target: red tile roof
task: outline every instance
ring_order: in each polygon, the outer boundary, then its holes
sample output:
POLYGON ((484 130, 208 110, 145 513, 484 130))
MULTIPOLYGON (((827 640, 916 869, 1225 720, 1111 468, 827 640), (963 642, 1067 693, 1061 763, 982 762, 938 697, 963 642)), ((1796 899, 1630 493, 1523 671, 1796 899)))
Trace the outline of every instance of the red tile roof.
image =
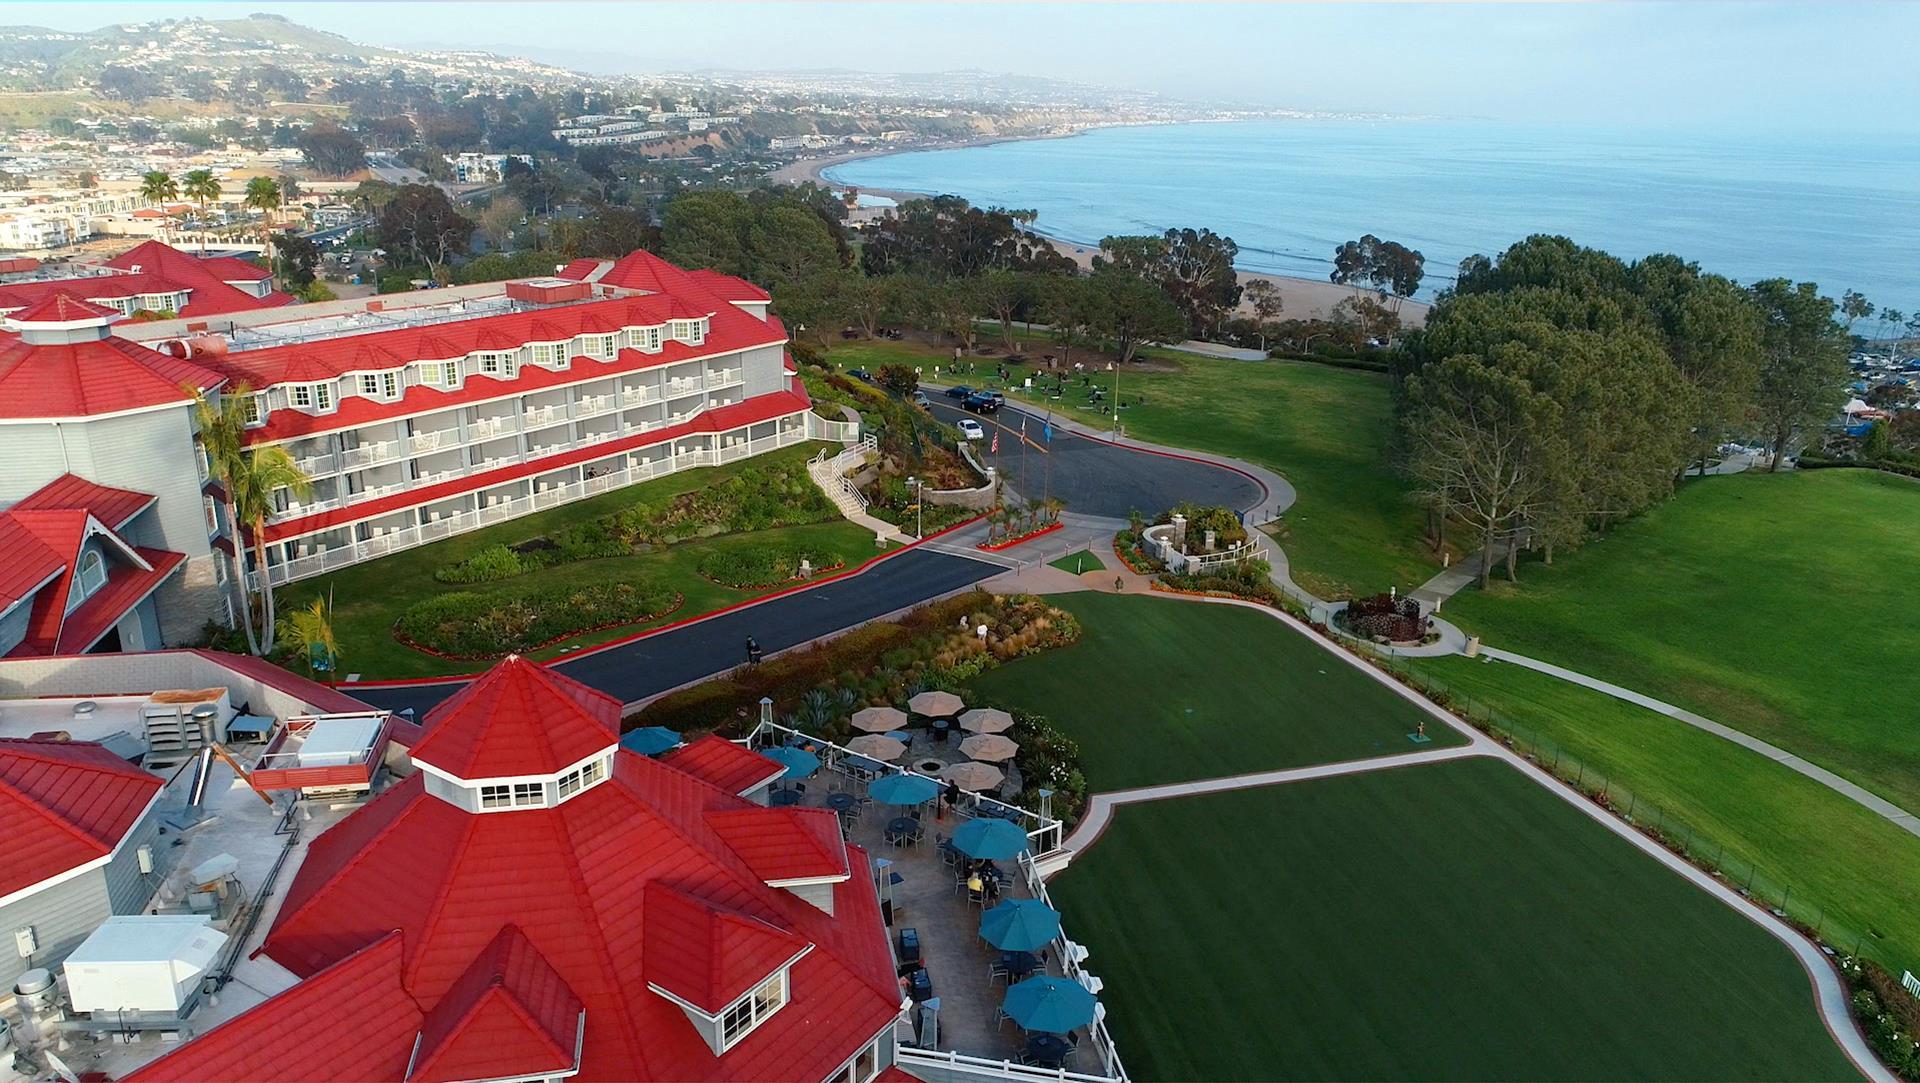
POLYGON ((118 530, 141 511, 155 503, 156 497, 148 494, 106 486, 66 473, 14 504, 12 510, 71 508, 85 509, 110 528, 118 530))
POLYGON ((86 301, 71 290, 61 289, 50 293, 38 301, 7 315, 7 319, 18 324, 47 323, 66 323, 87 320, 117 319, 121 314, 118 310, 86 301))
POLYGON ((730 794, 741 794, 778 777, 785 771, 781 764, 726 739, 710 734, 667 753, 663 759, 677 769, 700 779, 730 794))
POLYGON ((314 1083, 362 1083, 369 1080, 403 1080, 424 1015, 402 983, 403 937, 396 931, 376 936, 331 967, 267 1001, 262 1006, 218 1026, 126 1077, 141 1083, 232 1083, 279 1078, 314 1083), (255 1030, 263 1015, 272 1021, 271 1030, 255 1030))
POLYGON ((0 738, 0 838, 6 839, 6 861, 0 861, 0 896, 6 896, 111 854, 162 787, 162 780, 135 767, 98 744, 0 738))
MULTIPOLYGON (((469 1018, 473 1043, 499 1033, 500 1048, 526 1049, 528 1017, 552 1036, 567 1003, 552 984, 502 977, 522 1012, 482 1017, 471 1011, 475 959, 496 950, 502 932, 512 926, 585 1010, 579 1079, 752 1081, 826 1078, 899 1018, 901 1000, 875 891, 863 876, 835 885, 833 916, 763 882, 708 823, 708 814, 746 808, 747 802, 664 763, 618 751, 612 778, 553 806, 473 814, 426 792, 424 771, 395 786, 313 841, 262 949, 306 982, 155 1062, 137 1079, 287 1078, 337 1070, 312 1062, 351 1042, 361 1080, 399 1080, 419 1032, 386 1025, 363 1034, 344 1024, 323 1040, 305 1041, 328 1003, 357 1011, 358 998, 386 999, 385 978, 343 984, 334 976, 367 946, 398 942, 404 992, 429 1015, 469 1018), (723 1055, 716 1057, 677 1004, 651 988, 662 976, 709 1001, 805 949, 791 969, 791 1001, 723 1055), (705 931, 693 940, 675 934, 689 926, 705 931), (314 983, 325 983, 324 997, 305 996, 314 983)), ((864 868, 867 857, 855 848, 849 859, 864 868)))
POLYGON ((289 539, 510 482, 629 451, 661 444, 688 435, 722 432, 804 411, 811 405, 803 395, 790 390, 757 396, 729 406, 705 410, 681 424, 581 447, 524 463, 506 466, 337 508, 268 525, 266 535, 269 543, 289 539))
POLYGON ((709 813, 708 824, 763 881, 770 882, 846 876, 850 874, 846 845, 834 811, 816 808, 754 808, 709 813))
POLYGON ((516 925, 506 925, 426 1016, 408 1079, 409 1083, 441 1083, 507 1077, 552 1075, 575 1067, 583 1004, 516 925))
POLYGON ((727 301, 766 302, 772 300, 769 293, 745 279, 708 269, 688 271, 690 278, 713 295, 727 301))
MULTIPOLYGON (((187 305, 179 314, 184 317, 204 317, 283 306, 295 301, 287 294, 272 291, 265 297, 256 297, 227 283, 226 278, 239 279, 244 275, 227 273, 230 264, 239 263, 251 268, 249 277, 265 277, 258 269, 243 261, 222 257, 203 258, 174 248, 162 242, 150 240, 108 261, 107 266, 130 271, 137 266, 143 274, 154 275, 161 283, 192 290, 187 305)), ((140 292, 163 292, 156 288, 140 292)))
POLYGON ((0 334, 0 418, 16 419, 86 417, 191 401, 184 384, 203 390, 218 386, 223 378, 196 363, 175 358, 130 341, 116 337, 66 344, 28 344, 15 334, 0 334))
MULTIPOLYGON (((185 554, 136 546, 135 550, 151 567, 147 569, 130 566, 115 567, 110 573, 106 584, 75 609, 65 614, 50 652, 54 654, 78 654, 86 652, 174 573, 185 560, 185 554)), ((11 654, 39 653, 34 637, 30 634, 29 639, 18 646, 11 654)))
POLYGON ((232 256, 210 256, 198 258, 199 265, 226 281, 262 281, 272 277, 272 271, 248 260, 232 256))
POLYGON ((25 522, 0 513, 0 553, 5 553, 5 559, 0 561, 0 612, 4 612, 36 592, 64 573, 71 555, 56 554, 25 522))
POLYGON ((718 1015, 734 1001, 754 989, 809 949, 808 942, 786 929, 654 880, 644 890, 645 933, 643 939, 643 965, 650 983, 711 1015, 718 1015))
MULTIPOLYGON (((712 311, 732 308, 723 299, 715 295, 685 270, 642 248, 614 262, 611 268, 597 280, 598 284, 667 295, 692 305, 712 311)), ((562 270, 563 275, 570 267, 562 270)))
POLYGON ((410 751, 413 759, 460 778, 468 779, 531 774, 552 774, 617 744, 622 710, 621 701, 527 659, 511 655, 430 712, 422 722, 427 736, 410 751))

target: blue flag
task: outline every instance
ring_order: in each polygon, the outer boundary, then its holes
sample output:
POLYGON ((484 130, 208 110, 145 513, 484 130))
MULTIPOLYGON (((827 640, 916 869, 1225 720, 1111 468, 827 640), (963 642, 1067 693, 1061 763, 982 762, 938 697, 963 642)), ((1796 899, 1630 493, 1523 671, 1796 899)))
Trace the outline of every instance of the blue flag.
POLYGON ((1050 444, 1052 432, 1050 422, 1046 422, 1043 427, 1043 441, 1050 444))

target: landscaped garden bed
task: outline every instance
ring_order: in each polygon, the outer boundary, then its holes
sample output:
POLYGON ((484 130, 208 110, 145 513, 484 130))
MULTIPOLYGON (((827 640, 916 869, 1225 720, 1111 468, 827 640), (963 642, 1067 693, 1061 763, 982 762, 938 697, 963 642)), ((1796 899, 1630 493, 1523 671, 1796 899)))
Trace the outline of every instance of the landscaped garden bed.
POLYGON ((1410 596, 1398 596, 1391 593, 1383 593, 1353 599, 1333 617, 1335 624, 1347 633, 1372 642, 1398 646, 1411 646, 1437 639, 1437 635, 1430 632, 1430 621, 1423 615, 1418 601, 1410 596))
POLYGON ((758 547, 714 551, 703 557, 697 566, 701 575, 717 583, 738 589, 757 589, 792 584, 840 569, 844 566, 834 555, 819 547, 769 545, 758 547))
POLYGON ((680 493, 661 501, 643 502, 513 543, 497 543, 434 570, 435 580, 453 584, 492 582, 575 561, 628 555, 697 538, 822 522, 837 518, 839 513, 806 472, 803 464, 789 462, 748 467, 712 485, 680 493))
POLYGON ((443 658, 467 661, 492 660, 513 653, 528 653, 586 632, 658 619, 681 606, 681 594, 646 582, 615 582, 586 585, 570 590, 532 590, 505 597, 468 592, 450 592, 410 606, 395 624, 394 636, 408 646, 443 658))

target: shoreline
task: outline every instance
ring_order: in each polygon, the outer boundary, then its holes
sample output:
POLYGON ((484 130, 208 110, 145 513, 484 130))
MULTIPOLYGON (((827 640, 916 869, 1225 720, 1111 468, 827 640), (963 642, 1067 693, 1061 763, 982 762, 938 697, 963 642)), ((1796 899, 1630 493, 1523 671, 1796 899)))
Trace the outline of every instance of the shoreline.
MULTIPOLYGON (((995 136, 927 146, 866 149, 798 160, 773 171, 766 179, 777 184, 815 183, 838 191, 850 186, 826 176, 827 170, 850 162, 919 151, 961 149, 1006 143, 1071 138, 1094 128, 1071 132, 1032 136, 995 136)), ((1237 266, 1235 270, 1242 285, 1255 280, 1270 282, 1279 291, 1284 305, 1280 319, 1326 319, 1338 303, 1355 296, 1377 297, 1372 289, 1337 284, 1330 281, 1268 272, 1237 266)), ((1090 267, 1092 255, 1098 251, 1098 240, 1083 241, 1029 228, 1027 232, 1044 240, 1084 269, 1090 267)), ((1432 302, 1404 299, 1398 306, 1403 328, 1423 327, 1432 302)), ((900 201, 931 197, 940 193, 861 187, 862 193, 900 201)), ((1121 128, 1159 125, 1113 125, 1121 128)))

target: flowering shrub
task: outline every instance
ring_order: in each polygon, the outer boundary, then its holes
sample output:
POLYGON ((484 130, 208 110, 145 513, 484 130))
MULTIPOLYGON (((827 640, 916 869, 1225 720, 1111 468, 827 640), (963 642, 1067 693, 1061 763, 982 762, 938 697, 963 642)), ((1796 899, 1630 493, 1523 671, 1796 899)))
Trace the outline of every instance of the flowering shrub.
POLYGON ((1383 593, 1352 600, 1338 617, 1347 631, 1364 638, 1380 637, 1392 642, 1419 641, 1426 633, 1427 621, 1421 614, 1418 602, 1411 597, 1383 593))
POLYGON ((808 562, 810 576, 838 567, 839 563, 833 555, 817 547, 769 545, 713 551, 702 557, 696 569, 701 575, 723 585, 744 589, 774 586, 800 579, 802 561, 808 562))

